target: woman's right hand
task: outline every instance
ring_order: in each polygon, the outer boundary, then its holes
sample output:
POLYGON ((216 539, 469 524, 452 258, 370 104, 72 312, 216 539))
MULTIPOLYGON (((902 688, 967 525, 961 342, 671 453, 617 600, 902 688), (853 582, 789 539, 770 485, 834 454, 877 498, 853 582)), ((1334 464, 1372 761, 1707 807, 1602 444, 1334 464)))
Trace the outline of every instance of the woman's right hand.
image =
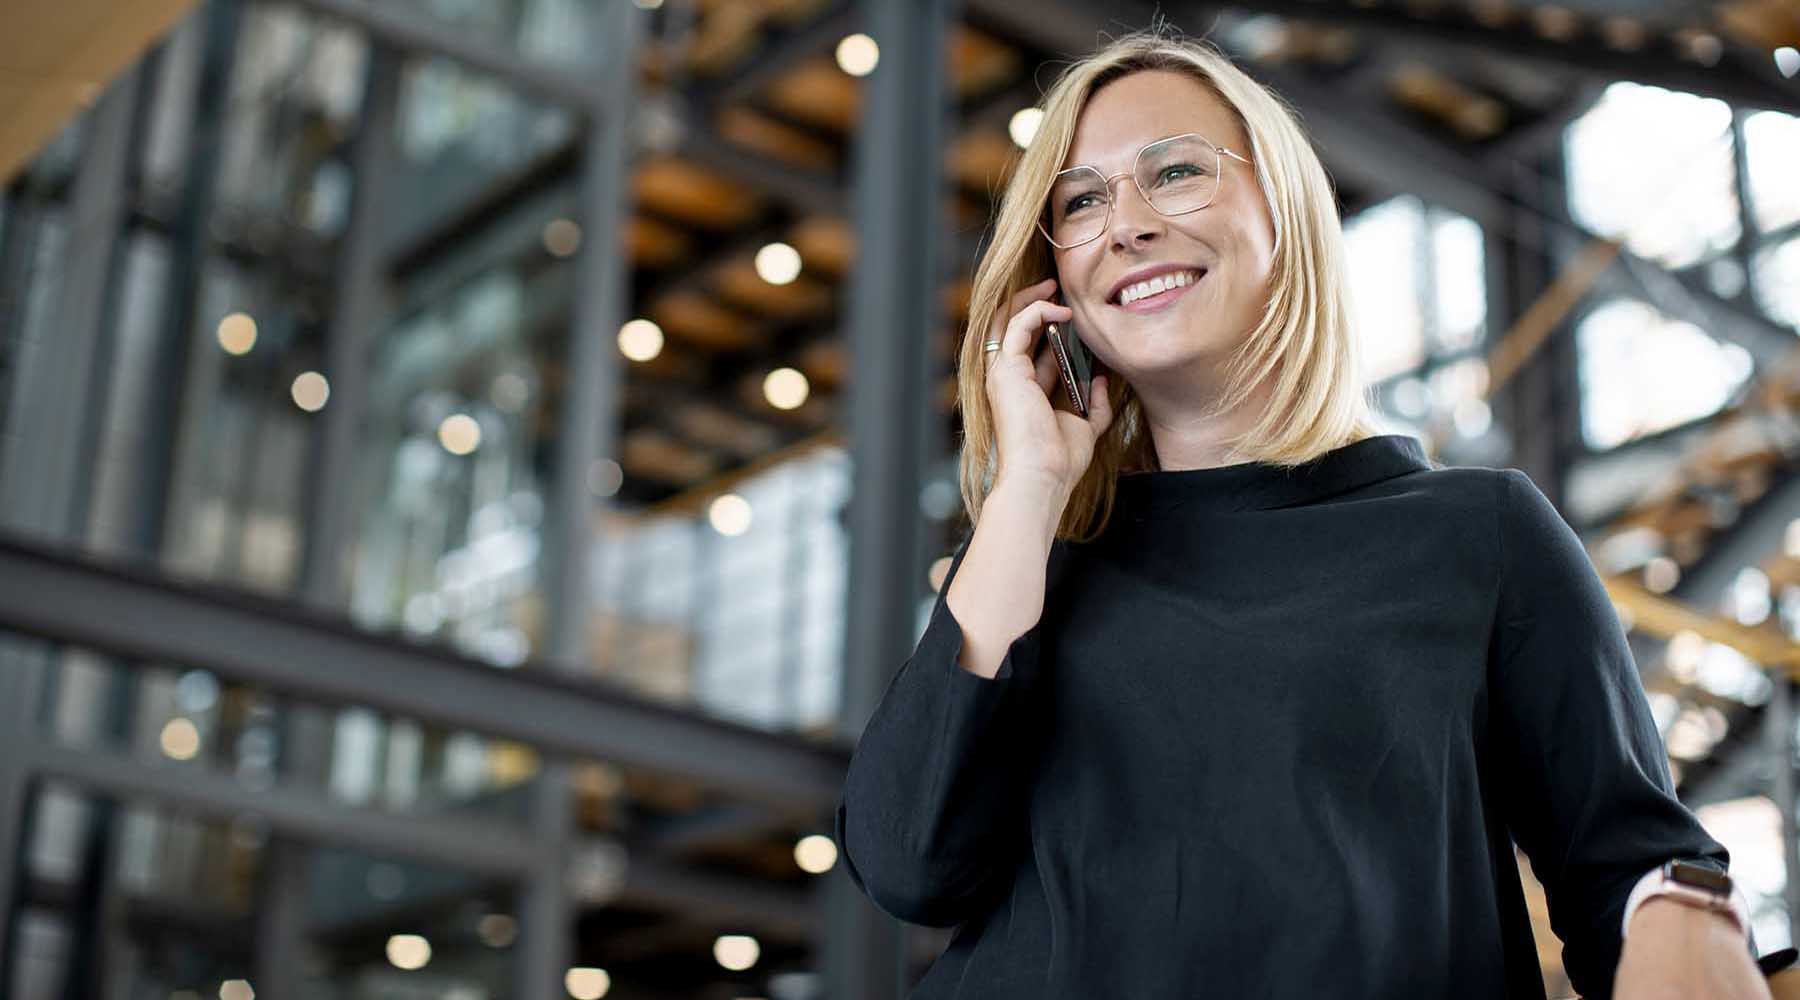
POLYGON ((985 387, 994 423, 999 464, 995 482, 1028 482, 1066 498, 1089 467, 1097 439, 1108 430, 1113 417, 1104 374, 1095 374, 1086 390, 1090 410, 1085 418, 1066 408, 1052 406, 1052 399, 1061 396, 1060 373, 1053 350, 1038 350, 1044 328, 1048 323, 1067 323, 1073 316, 1071 308, 1048 300, 1056 285, 1055 279, 1050 278, 1018 291, 995 317, 986 340, 1000 340, 1000 350, 986 355, 985 387))

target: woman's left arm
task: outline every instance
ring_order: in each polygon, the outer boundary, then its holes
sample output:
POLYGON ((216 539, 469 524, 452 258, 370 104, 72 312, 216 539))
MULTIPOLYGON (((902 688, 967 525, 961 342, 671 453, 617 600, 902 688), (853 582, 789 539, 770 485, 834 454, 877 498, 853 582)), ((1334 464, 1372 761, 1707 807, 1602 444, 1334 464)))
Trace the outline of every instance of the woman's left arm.
POLYGON ((1612 993, 1614 1000, 1688 1000, 1695 997, 1710 1000, 1771 1000, 1771 992, 1761 971, 1745 952, 1746 935, 1730 917, 1663 898, 1647 900, 1634 914, 1628 927, 1612 993))
MULTIPOLYGON (((1662 989, 1723 969, 1721 983, 1759 979, 1751 941, 1719 935, 1707 921, 1726 922, 1709 912, 1668 913, 1672 900, 1651 900, 1634 915, 1628 948, 1620 932, 1627 895, 1643 874, 1673 857, 1726 870, 1730 855, 1675 796, 1664 749, 1618 617, 1580 541, 1531 480, 1514 469, 1498 476, 1498 536, 1502 573, 1488 667, 1493 775, 1509 828, 1546 890, 1552 927, 1564 944, 1564 964, 1573 985, 1585 998, 1613 997, 1616 972, 1623 990, 1662 989)), ((1680 996, 1761 997, 1767 994, 1701 991, 1680 996)), ((1632 992, 1624 1000, 1664 994, 1632 992)))

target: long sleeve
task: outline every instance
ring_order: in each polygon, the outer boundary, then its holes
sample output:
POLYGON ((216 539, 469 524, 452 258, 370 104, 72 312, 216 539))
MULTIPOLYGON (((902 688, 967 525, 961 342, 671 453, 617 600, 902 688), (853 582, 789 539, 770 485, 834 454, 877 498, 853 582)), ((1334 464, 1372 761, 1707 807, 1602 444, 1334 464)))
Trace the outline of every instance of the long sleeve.
POLYGON ((1564 964, 1574 987, 1589 1000, 1608 998, 1622 946, 1621 918, 1628 894, 1645 871, 1673 857, 1727 869, 1730 857, 1675 795, 1665 753, 1624 634, 1604 589, 1577 537, 1527 476, 1508 469, 1499 480, 1498 525, 1502 572, 1489 666, 1490 732, 1507 824, 1546 888, 1552 928, 1564 944, 1564 964))
POLYGON ((952 926, 969 918, 1004 877, 1027 837, 1023 808, 1029 745, 1025 678, 1036 665, 1039 624, 1014 641, 992 680, 969 672, 957 664, 963 644, 962 629, 947 606, 946 596, 968 546, 966 538, 956 551, 925 630, 912 653, 891 680, 863 732, 851 760, 835 822, 836 833, 851 879, 881 909, 900 920, 932 926, 952 926))

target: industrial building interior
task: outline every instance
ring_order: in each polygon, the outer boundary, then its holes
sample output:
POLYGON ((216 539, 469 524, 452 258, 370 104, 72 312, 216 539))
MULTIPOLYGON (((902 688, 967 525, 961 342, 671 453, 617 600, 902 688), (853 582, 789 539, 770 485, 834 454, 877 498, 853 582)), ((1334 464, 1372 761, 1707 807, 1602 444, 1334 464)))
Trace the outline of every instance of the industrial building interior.
MULTIPOLYGON (((0 996, 49 999, 901 997, 948 941, 948 931, 897 925, 848 886, 829 829, 857 731, 917 636, 965 520, 956 480, 955 360, 973 273, 1001 190, 1060 65, 1158 17, 1213 41, 1300 112, 1340 196, 1368 378, 1385 418, 1441 463, 1523 468, 1586 542, 1628 636, 1683 799, 1730 850, 1764 952, 1793 941, 1796 796, 1793 683, 1800 655, 1800 4, 1793 0, 1294 0, 1154 4, 1140 0, 16 0, 0 11, 0 959, 0 996)), ((1541 893, 1521 857, 1549 996, 1570 994, 1541 893)))

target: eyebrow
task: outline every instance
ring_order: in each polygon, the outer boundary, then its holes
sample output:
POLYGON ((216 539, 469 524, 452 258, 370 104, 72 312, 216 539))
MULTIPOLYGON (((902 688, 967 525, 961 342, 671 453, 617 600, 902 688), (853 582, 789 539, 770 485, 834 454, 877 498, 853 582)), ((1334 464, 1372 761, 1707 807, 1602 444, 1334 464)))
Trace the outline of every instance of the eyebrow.
MULTIPOLYGON (((1136 156, 1145 148, 1156 143, 1179 136, 1196 135, 1206 138, 1209 143, 1215 141, 1203 131, 1191 129, 1186 131, 1166 134, 1142 143, 1133 150, 1131 159, 1134 163, 1136 156)), ((1081 161, 1073 163, 1066 167, 1058 167, 1057 173, 1085 166, 1090 167, 1104 175, 1108 173, 1091 161, 1081 161)))

